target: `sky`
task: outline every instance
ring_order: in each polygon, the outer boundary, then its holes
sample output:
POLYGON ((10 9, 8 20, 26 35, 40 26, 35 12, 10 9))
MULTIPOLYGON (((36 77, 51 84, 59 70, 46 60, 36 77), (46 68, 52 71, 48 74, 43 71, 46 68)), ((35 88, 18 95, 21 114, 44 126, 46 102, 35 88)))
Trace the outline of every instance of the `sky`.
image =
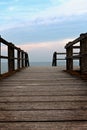
POLYGON ((15 45, 28 52, 30 60, 30 62, 35 61, 51 61, 52 59, 52 55, 54 51, 61 52, 65 51, 64 46, 70 41, 71 41, 76 38, 82 33, 86 33, 87 31, 87 0, 0 0, 0 33, 1 37, 2 37, 8 41, 14 43, 15 45))

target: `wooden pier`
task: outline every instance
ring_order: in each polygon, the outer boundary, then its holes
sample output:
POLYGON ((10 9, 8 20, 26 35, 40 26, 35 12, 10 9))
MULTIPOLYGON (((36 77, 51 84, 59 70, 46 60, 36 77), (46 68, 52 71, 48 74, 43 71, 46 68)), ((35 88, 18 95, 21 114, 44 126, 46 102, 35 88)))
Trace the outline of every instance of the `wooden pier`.
POLYGON ((18 72, 11 76, 1 80, 0 83, 0 130, 87 130, 87 80, 82 80, 77 77, 74 77, 70 75, 63 71, 62 72, 63 68, 57 67, 29 67, 18 72))
POLYGON ((28 67, 29 65, 29 60, 27 52, 25 52, 19 48, 14 45, 14 44, 7 41, 0 37, 0 130, 87 130, 87 33, 85 34, 81 34, 80 37, 71 42, 70 42, 65 46, 66 50, 64 53, 54 52, 52 66, 56 66, 56 67, 28 67), (58 60, 66 60, 66 68, 57 67, 57 61, 58 60), (6 73, 2 73, 2 68, 3 66, 2 61, 4 61, 6 60, 8 69, 6 73), (79 70, 74 70, 74 60, 79 60, 79 70), (2 51, 2 47, 3 43, 6 46, 7 50, 7 55, 3 55, 2 51), (64 58, 57 58, 57 55, 66 55, 66 57, 64 58), (79 53, 75 52, 76 48, 78 50, 79 48, 79 53), (72 74, 80 75, 79 76, 71 75, 72 74), (65 70, 67 71, 62 71, 65 70))

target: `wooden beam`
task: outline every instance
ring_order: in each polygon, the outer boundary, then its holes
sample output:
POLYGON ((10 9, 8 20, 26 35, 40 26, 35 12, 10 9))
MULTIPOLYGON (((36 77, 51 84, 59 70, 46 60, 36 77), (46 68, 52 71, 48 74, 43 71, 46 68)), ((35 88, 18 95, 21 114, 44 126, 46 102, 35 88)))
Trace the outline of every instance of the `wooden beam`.
POLYGON ((55 54, 62 55, 66 55, 66 53, 57 53, 55 54))
POLYGON ((73 49, 80 49, 80 46, 73 46, 73 49))

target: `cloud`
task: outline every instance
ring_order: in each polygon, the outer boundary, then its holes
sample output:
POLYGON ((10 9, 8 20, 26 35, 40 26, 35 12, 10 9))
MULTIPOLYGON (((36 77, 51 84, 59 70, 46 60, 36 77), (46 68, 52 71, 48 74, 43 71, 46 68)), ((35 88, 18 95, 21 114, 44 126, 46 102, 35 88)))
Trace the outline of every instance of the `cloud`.
POLYGON ((25 25, 29 24, 31 25, 34 24, 49 24, 58 22, 65 21, 68 19, 69 20, 79 17, 81 15, 85 15, 87 12, 87 6, 86 8, 87 1, 83 0, 79 0, 79 2, 75 0, 69 0, 65 1, 65 0, 51 0, 52 5, 49 7, 42 9, 38 10, 40 9, 37 10, 37 8, 33 8, 32 6, 31 13, 28 9, 28 12, 26 12, 26 18, 25 17, 24 15, 23 17, 26 19, 28 19, 26 20, 25 20, 27 24, 25 25), (59 1, 62 3, 60 4, 59 5, 59 1), (36 10, 38 11, 35 11, 36 10), (31 15, 32 14, 34 15, 31 15))
MULTIPOLYGON (((68 21, 72 19, 74 19, 80 16, 80 15, 84 15, 87 14, 87 1, 85 0, 79 0, 79 2, 75 0, 66 0, 68 1, 62 0, 50 0, 52 4, 50 6, 42 8, 39 9, 37 6, 35 7, 34 8, 32 4, 32 7, 26 6, 26 7, 25 9, 24 5, 17 4, 17 5, 10 6, 8 12, 9 10, 13 12, 12 14, 6 13, 6 18, 8 14, 9 16, 9 21, 7 18, 7 22, 9 22, 9 25, 12 24, 14 25, 10 27, 13 28, 15 28, 21 25, 21 27, 25 25, 26 26, 28 26, 40 24, 50 24, 54 23, 58 22, 56 23, 63 21, 61 22, 67 21, 68 18, 68 21), (12 21, 16 21, 17 24, 13 24, 15 23, 12 21), (58 3, 60 2, 61 4, 58 3)), ((3 29, 5 25, 4 25, 2 29, 3 29)), ((18 0, 14 0, 17 1, 18 3, 18 0)))
POLYGON ((10 10, 8 11, 14 11, 15 9, 15 7, 14 6, 10 6, 8 9, 10 10))
POLYGON ((8 3, 6 2, 1 2, 0 0, 0 5, 6 5, 8 3))
POLYGON ((57 5, 59 4, 50 7, 40 12, 37 16, 39 18, 43 19, 44 23, 47 22, 53 22, 58 21, 56 22, 63 20, 67 20, 68 17, 68 21, 70 16, 70 19, 73 15, 73 19, 76 15, 76 17, 80 15, 86 14, 87 13, 87 9, 86 4, 87 6, 87 1, 83 0, 79 0, 79 2, 75 0, 66 0, 68 1, 61 3, 63 4, 57 5))
POLYGON ((83 0, 79 0, 79 2, 75 0, 71 0, 64 4, 65 8, 62 10, 66 12, 64 13, 67 15, 77 15, 87 13, 87 5, 86 7, 87 1, 83 0))

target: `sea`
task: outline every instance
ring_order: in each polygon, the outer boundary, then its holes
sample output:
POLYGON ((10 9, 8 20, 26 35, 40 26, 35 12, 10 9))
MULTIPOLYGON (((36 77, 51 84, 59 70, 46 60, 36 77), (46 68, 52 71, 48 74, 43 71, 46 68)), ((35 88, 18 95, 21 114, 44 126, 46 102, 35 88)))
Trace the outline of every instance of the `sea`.
MULTIPOLYGON (((44 67, 48 66, 51 67, 52 66, 52 62, 30 62, 30 66, 32 67, 36 67, 34 66, 39 67, 39 66, 42 67, 40 66, 44 67)), ((6 62, 1 62, 0 67, 0 74, 2 74, 8 72, 8 63, 6 62)), ((57 66, 60 66, 65 67, 66 65, 66 61, 58 61, 57 64, 57 66)), ((75 66, 79 66, 79 62, 77 61, 75 61, 74 64, 75 66)), ((15 69, 17 69, 17 64, 15 62, 15 69)))

